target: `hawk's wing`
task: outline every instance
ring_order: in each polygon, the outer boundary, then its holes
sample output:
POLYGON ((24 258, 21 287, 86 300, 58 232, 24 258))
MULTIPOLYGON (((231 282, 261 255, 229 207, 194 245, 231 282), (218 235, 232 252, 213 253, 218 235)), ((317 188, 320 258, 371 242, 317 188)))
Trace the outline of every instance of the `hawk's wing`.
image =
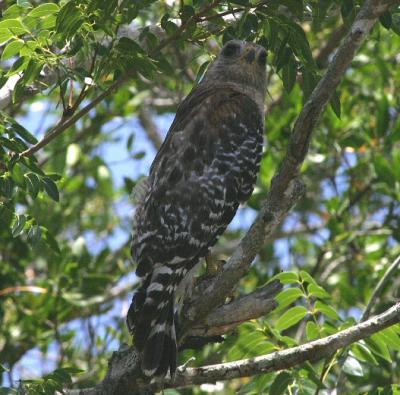
POLYGON ((261 156, 263 136, 263 124, 262 115, 254 102, 247 96, 226 85, 203 87, 199 85, 180 106, 166 139, 152 165, 147 186, 147 195, 137 208, 132 245, 133 256, 138 264, 136 275, 144 277, 141 287, 137 292, 128 313, 128 327, 134 335, 136 345, 142 352, 142 371, 149 376, 157 375, 164 376, 169 368, 172 375, 176 368, 176 354, 177 350, 174 317, 174 299, 175 291, 187 272, 206 254, 232 219, 239 204, 250 196, 255 182, 261 156))
POLYGON ((178 110, 174 121, 151 167, 148 193, 136 216, 136 234, 133 251, 139 266, 138 273, 152 271, 152 264, 178 263, 204 256, 232 219, 240 202, 246 200, 251 194, 256 177, 261 156, 263 137, 263 120, 257 105, 247 96, 227 85, 207 86, 203 88, 200 83, 184 101, 178 110))

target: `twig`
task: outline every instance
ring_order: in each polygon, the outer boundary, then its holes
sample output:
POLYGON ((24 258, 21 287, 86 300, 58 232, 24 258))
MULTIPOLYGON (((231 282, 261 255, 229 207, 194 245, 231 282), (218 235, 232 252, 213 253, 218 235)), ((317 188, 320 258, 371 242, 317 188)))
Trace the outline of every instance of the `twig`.
POLYGON ((144 106, 140 109, 138 116, 139 121, 141 125, 146 133, 149 139, 157 150, 161 147, 162 141, 157 126, 152 118, 152 116, 149 110, 144 106))
POLYGON ((129 78, 133 73, 132 71, 112 84, 110 87, 98 96, 81 110, 72 116, 66 119, 66 120, 62 118, 55 128, 50 132, 41 140, 37 143, 21 153, 22 156, 31 156, 43 147, 47 145, 69 127, 71 126, 83 116, 85 115, 98 104, 107 97, 115 90, 122 86, 129 78))
POLYGON ((335 49, 337 48, 341 41, 348 31, 348 24, 342 24, 341 26, 332 32, 329 38, 325 44, 320 49, 318 54, 315 58, 316 65, 321 69, 327 68, 329 62, 329 58, 335 49))
POLYGON ((371 297, 361 317, 360 322, 365 321, 370 316, 371 310, 375 305, 378 298, 387 284, 395 270, 397 270, 400 264, 400 257, 399 255, 389 267, 382 278, 380 280, 375 288, 371 297))

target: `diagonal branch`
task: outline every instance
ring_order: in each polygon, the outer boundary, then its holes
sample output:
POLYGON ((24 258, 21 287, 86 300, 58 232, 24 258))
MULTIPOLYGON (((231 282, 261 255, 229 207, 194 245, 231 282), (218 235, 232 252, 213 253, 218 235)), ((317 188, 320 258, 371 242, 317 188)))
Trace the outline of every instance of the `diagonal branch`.
POLYGON ((383 276, 375 288, 371 297, 361 317, 360 321, 365 321, 370 315, 373 308, 376 304, 378 298, 389 281, 392 277, 393 273, 397 270, 400 265, 400 255, 394 261, 387 269, 383 276))
POLYGON ((179 387, 212 382, 248 376, 291 368, 307 361, 313 362, 321 359, 326 356, 330 355, 339 349, 365 338, 386 328, 400 322, 400 303, 398 303, 383 313, 361 323, 330 336, 288 349, 257 357, 221 364, 206 366, 199 368, 190 368, 182 373, 178 373, 173 382, 164 382, 164 388, 173 387, 179 387))

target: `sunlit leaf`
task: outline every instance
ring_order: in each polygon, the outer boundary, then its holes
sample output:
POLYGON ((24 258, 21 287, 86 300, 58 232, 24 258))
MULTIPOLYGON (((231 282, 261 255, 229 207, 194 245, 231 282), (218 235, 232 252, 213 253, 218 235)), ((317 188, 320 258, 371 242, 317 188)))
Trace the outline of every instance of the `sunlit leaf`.
POLYGON ((53 3, 45 3, 39 5, 27 14, 32 17, 40 17, 55 13, 59 11, 59 7, 57 4, 53 3))
POLYGON ((297 306, 292 308, 287 311, 281 316, 279 318, 275 326, 276 330, 282 331, 291 327, 295 325, 301 320, 308 314, 308 312, 306 308, 302 306, 297 306))
POLYGON ((315 304, 315 310, 320 312, 327 316, 328 317, 334 320, 340 320, 340 317, 336 311, 333 307, 326 304, 320 301, 316 301, 315 304))

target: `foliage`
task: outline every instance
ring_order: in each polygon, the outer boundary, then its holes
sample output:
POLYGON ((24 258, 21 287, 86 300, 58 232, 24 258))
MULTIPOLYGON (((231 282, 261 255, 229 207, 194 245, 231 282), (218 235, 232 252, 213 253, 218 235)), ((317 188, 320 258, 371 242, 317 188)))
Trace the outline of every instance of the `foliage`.
MULTIPOLYGON (((0 23, 1 70, 0 83, 3 92, 13 78, 17 80, 9 105, 1 98, 0 135, 0 367, 3 373, 1 393, 20 393, 48 394, 67 386, 85 387, 98 383, 104 375, 111 351, 130 338, 123 322, 129 296, 135 286, 129 254, 130 213, 132 206, 128 198, 132 188, 146 172, 155 150, 148 138, 153 120, 164 129, 182 98, 189 92, 224 42, 234 37, 257 42, 269 49, 269 92, 266 131, 267 143, 256 191, 219 243, 218 256, 224 260, 231 251, 230 245, 244 234, 268 189, 273 175, 284 155, 292 126, 339 41, 325 55, 323 50, 343 24, 348 28, 363 2, 355 0, 215 1, 206 0, 162 1, 73 0, 52 2, 19 0, 6 3, 0 23), (52 361, 32 382, 22 369, 30 358, 41 364, 52 361), (37 151, 28 152, 39 140, 57 130, 59 134, 37 151), (80 112, 104 91, 104 97, 93 110, 80 112), (123 180, 116 169, 129 169, 123 180), (64 127, 72 115, 77 120, 64 127)), ((352 64, 317 128, 303 172, 308 194, 279 227, 274 241, 265 246, 248 276, 242 280, 236 294, 245 294, 275 277, 286 285, 277 298, 280 306, 268 317, 243 324, 220 345, 210 345, 199 351, 182 352, 181 363, 194 354, 196 366, 265 354, 332 334, 355 323, 370 299, 373 290, 394 257, 400 252, 400 134, 399 107, 400 74, 398 49, 400 45, 400 14, 397 8, 383 15, 352 64)), ((374 394, 400 394, 400 325, 396 325, 338 352, 329 359, 285 371, 226 383, 222 393, 318 394, 318 390, 334 388, 340 376, 345 374, 346 390, 374 394)), ((380 312, 398 298, 399 275, 393 277, 373 309, 380 312)), ((205 387, 186 389, 182 393, 202 393, 205 387)))

